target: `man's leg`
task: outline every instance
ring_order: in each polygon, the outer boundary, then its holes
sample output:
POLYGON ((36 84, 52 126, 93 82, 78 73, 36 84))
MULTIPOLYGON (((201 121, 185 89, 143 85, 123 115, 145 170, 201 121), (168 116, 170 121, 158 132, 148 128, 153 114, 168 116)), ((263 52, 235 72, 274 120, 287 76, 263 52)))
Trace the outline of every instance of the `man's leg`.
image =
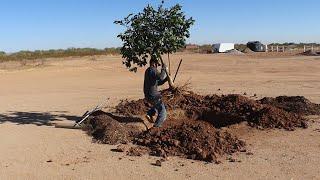
POLYGON ((152 103, 152 107, 147 111, 147 115, 146 116, 147 120, 151 123, 154 123, 155 122, 153 117, 153 115, 154 117, 157 112, 156 107, 155 108, 156 104, 152 102, 151 105, 152 103))
POLYGON ((151 117, 155 115, 156 114, 156 110, 155 105, 154 106, 150 108, 147 112, 147 116, 148 115, 151 117))
POLYGON ((156 121, 154 125, 154 127, 161 127, 163 123, 166 119, 167 115, 166 109, 164 103, 163 104, 162 100, 158 100, 160 101, 155 105, 156 110, 158 111, 158 115, 156 121))

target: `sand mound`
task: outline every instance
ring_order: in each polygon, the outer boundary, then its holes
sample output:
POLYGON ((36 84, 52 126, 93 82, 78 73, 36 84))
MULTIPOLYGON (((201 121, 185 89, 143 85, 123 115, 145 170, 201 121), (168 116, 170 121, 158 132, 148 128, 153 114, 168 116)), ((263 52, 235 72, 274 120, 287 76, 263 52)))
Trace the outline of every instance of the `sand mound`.
POLYGON ((132 142, 139 146, 136 148, 132 148, 126 153, 132 155, 141 155, 145 153, 157 156, 178 156, 205 161, 216 162, 218 157, 240 151, 245 151, 245 143, 234 136, 229 126, 238 124, 242 122, 259 129, 265 129, 276 128, 288 130, 293 130, 296 128, 306 128, 307 124, 302 115, 319 114, 319 105, 312 103, 303 97, 289 97, 283 96, 275 98, 266 98, 256 101, 240 95, 227 95, 223 96, 213 95, 202 96, 189 91, 184 91, 180 89, 172 91, 166 90, 162 92, 163 98, 168 110, 170 116, 161 128, 144 131, 136 127, 128 126, 128 122, 137 122, 142 120, 136 116, 144 115, 150 105, 144 100, 129 101, 125 100, 120 102, 115 108, 117 114, 124 115, 120 117, 110 113, 98 112, 92 115, 87 122, 85 129, 95 139, 99 142, 113 144, 132 142), (177 116, 173 113, 178 111, 184 114, 177 116))
POLYGON ((246 53, 254 53, 254 51, 253 51, 247 47, 248 48, 246 48, 241 52, 246 53))

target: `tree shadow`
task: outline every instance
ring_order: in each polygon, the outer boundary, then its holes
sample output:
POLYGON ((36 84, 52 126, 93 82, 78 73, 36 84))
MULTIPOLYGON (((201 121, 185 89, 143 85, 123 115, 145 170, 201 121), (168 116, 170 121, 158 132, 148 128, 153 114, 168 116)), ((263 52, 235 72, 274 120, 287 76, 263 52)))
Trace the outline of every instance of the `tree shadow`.
POLYGON ((31 124, 39 126, 51 126, 51 121, 58 121, 67 120, 76 121, 80 119, 82 117, 76 116, 72 116, 64 114, 68 112, 64 111, 45 112, 41 112, 33 111, 29 112, 9 111, 8 113, 4 114, 0 114, 0 124, 7 122, 16 123, 14 124, 20 125, 31 124), (61 114, 55 114, 57 113, 63 113, 61 114))

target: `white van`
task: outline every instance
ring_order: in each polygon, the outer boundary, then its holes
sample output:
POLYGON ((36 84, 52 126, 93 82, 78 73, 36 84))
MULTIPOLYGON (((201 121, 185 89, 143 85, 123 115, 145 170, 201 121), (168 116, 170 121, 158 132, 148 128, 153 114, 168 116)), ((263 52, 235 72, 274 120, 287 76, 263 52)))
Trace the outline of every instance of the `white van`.
POLYGON ((235 44, 233 43, 220 43, 218 44, 214 44, 212 45, 213 51, 214 52, 218 53, 222 53, 226 52, 230 50, 233 50, 235 46, 235 44))

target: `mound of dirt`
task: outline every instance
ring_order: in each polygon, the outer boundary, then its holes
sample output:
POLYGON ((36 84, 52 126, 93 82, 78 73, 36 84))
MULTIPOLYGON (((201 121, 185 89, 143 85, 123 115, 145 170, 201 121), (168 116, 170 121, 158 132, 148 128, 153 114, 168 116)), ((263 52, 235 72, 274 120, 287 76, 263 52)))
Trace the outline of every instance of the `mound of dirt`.
POLYGON ((202 160, 210 162, 217 162, 217 158, 226 154, 231 154, 235 152, 241 151, 245 151, 245 142, 238 139, 230 134, 230 133, 215 129, 214 127, 206 125, 207 124, 199 122, 197 123, 183 123, 182 125, 167 127, 168 128, 153 129, 142 134, 134 140, 136 144, 148 147, 150 150, 150 154, 152 155, 164 157, 169 156, 179 156, 197 160, 202 160))
POLYGON ((297 114, 287 112, 278 108, 270 106, 265 107, 254 114, 248 123, 252 126, 256 126, 262 128, 274 128, 290 130, 290 131, 295 130, 296 127, 301 128, 308 128, 307 124, 306 119, 297 114))
MULTIPOLYGON (((182 109, 190 119, 207 121, 213 124, 214 127, 219 128, 246 121, 252 126, 263 128, 280 128, 288 130, 292 130, 296 127, 306 127, 306 120, 298 114, 294 114, 295 112, 282 110, 285 108, 277 107, 272 104, 262 103, 260 101, 256 101, 240 95, 233 95, 219 96, 215 95, 207 96, 202 96, 192 92, 184 93, 178 92, 168 93, 168 91, 163 91, 163 100, 169 111, 177 109, 182 109)), ((130 114, 134 111, 134 115, 143 114, 146 112, 149 106, 148 103, 142 100, 136 101, 122 101, 116 108, 118 113, 130 114)))
POLYGON ((250 99, 246 97, 238 95, 227 95, 220 98, 214 103, 210 110, 206 110, 202 113, 202 117, 196 119, 203 119, 209 121, 216 127, 223 127, 239 123, 243 121, 247 121, 251 126, 262 128, 277 128, 281 129, 292 130, 296 127, 300 127, 304 128, 307 126, 304 118, 299 115, 289 112, 283 110, 273 106, 269 105, 264 105, 256 101, 250 99))
POLYGON ((85 124, 84 129, 87 133, 93 137, 96 142, 107 144, 112 144, 112 145, 121 143, 124 144, 131 142, 135 136, 141 132, 138 128, 134 128, 130 127, 125 124, 120 122, 114 118, 113 117, 110 113, 106 113, 102 111, 98 111, 94 113, 93 113, 88 119, 85 124))
POLYGON ((245 143, 234 136, 232 130, 229 126, 238 124, 242 122, 259 129, 267 129, 276 128, 288 130, 293 130, 296 128, 307 128, 306 119, 301 115, 319 114, 319 105, 312 103, 303 97, 291 97, 283 96, 275 98, 265 98, 256 101, 240 95, 210 95, 204 96, 180 89, 162 91, 163 100, 167 107, 169 118, 165 122, 162 128, 155 128, 147 131, 139 129, 137 126, 128 126, 133 122, 141 122, 141 119, 135 118, 145 114, 150 106, 144 99, 133 101, 123 100, 115 107, 117 116, 113 114, 100 111, 93 114, 86 123, 85 130, 99 142, 110 144, 115 144, 132 142, 138 146, 127 151, 128 155, 141 155, 147 153, 157 156, 179 156, 199 160, 213 162, 217 162, 218 157, 240 151, 245 151, 245 143))
POLYGON ((253 51, 247 47, 248 48, 246 48, 241 52, 246 53, 254 53, 254 51, 253 51))
POLYGON ((121 100, 119 104, 115 107, 116 111, 116 113, 122 114, 127 116, 136 115, 144 114, 146 109, 146 108, 151 107, 149 103, 145 100, 144 99, 128 101, 127 99, 125 100, 121 100))
POLYGON ((302 96, 280 96, 275 98, 267 97, 264 98, 258 101, 262 103, 263 104, 268 104, 277 107, 286 111, 289 112, 297 113, 303 115, 320 115, 320 104, 316 104, 309 101, 309 100, 302 96))

